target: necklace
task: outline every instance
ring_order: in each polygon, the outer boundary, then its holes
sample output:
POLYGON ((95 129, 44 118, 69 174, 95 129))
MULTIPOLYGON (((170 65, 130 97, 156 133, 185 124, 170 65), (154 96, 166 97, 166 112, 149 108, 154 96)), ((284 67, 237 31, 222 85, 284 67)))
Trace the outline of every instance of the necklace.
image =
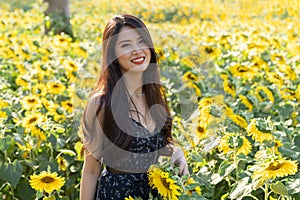
POLYGON ((146 94, 143 93, 134 93, 130 94, 130 96, 142 96, 146 94))

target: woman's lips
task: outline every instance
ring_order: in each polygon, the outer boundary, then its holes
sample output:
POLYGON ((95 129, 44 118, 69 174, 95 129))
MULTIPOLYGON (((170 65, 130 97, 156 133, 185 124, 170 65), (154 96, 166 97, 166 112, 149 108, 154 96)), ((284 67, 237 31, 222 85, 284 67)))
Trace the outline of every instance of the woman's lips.
POLYGON ((132 63, 137 64, 142 64, 144 62, 145 58, 146 57, 138 57, 136 58, 131 60, 132 63))

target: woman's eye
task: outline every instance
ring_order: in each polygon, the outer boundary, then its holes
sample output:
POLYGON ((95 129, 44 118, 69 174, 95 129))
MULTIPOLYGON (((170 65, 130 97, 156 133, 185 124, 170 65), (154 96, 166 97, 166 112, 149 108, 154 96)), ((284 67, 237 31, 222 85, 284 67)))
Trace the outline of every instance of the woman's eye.
POLYGON ((129 44, 126 43, 124 44, 121 45, 122 48, 130 46, 129 44))
POLYGON ((140 43, 145 43, 145 40, 140 40, 140 43))

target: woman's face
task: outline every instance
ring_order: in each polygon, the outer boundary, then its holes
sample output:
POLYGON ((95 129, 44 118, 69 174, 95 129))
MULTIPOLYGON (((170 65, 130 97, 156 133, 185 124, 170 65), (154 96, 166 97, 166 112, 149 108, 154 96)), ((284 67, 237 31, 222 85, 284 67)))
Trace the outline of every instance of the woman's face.
POLYGON ((129 26, 124 26, 121 30, 117 37, 117 40, 115 46, 115 53, 119 64, 123 73, 128 72, 142 72, 146 70, 150 62, 151 57, 151 53, 149 48, 142 37, 137 30, 129 26))

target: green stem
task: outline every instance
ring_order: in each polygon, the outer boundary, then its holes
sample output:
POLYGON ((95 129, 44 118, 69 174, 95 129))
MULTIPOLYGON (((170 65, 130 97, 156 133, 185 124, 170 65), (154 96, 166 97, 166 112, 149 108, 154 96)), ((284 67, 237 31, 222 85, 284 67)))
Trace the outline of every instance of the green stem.
POLYGON ((264 200, 268 200, 269 193, 268 192, 268 186, 269 188, 268 180, 265 181, 265 186, 264 190, 265 196, 264 200))
POLYGON ((251 197, 256 200, 260 200, 258 198, 250 194, 245 196, 246 197, 248 196, 251 197))

